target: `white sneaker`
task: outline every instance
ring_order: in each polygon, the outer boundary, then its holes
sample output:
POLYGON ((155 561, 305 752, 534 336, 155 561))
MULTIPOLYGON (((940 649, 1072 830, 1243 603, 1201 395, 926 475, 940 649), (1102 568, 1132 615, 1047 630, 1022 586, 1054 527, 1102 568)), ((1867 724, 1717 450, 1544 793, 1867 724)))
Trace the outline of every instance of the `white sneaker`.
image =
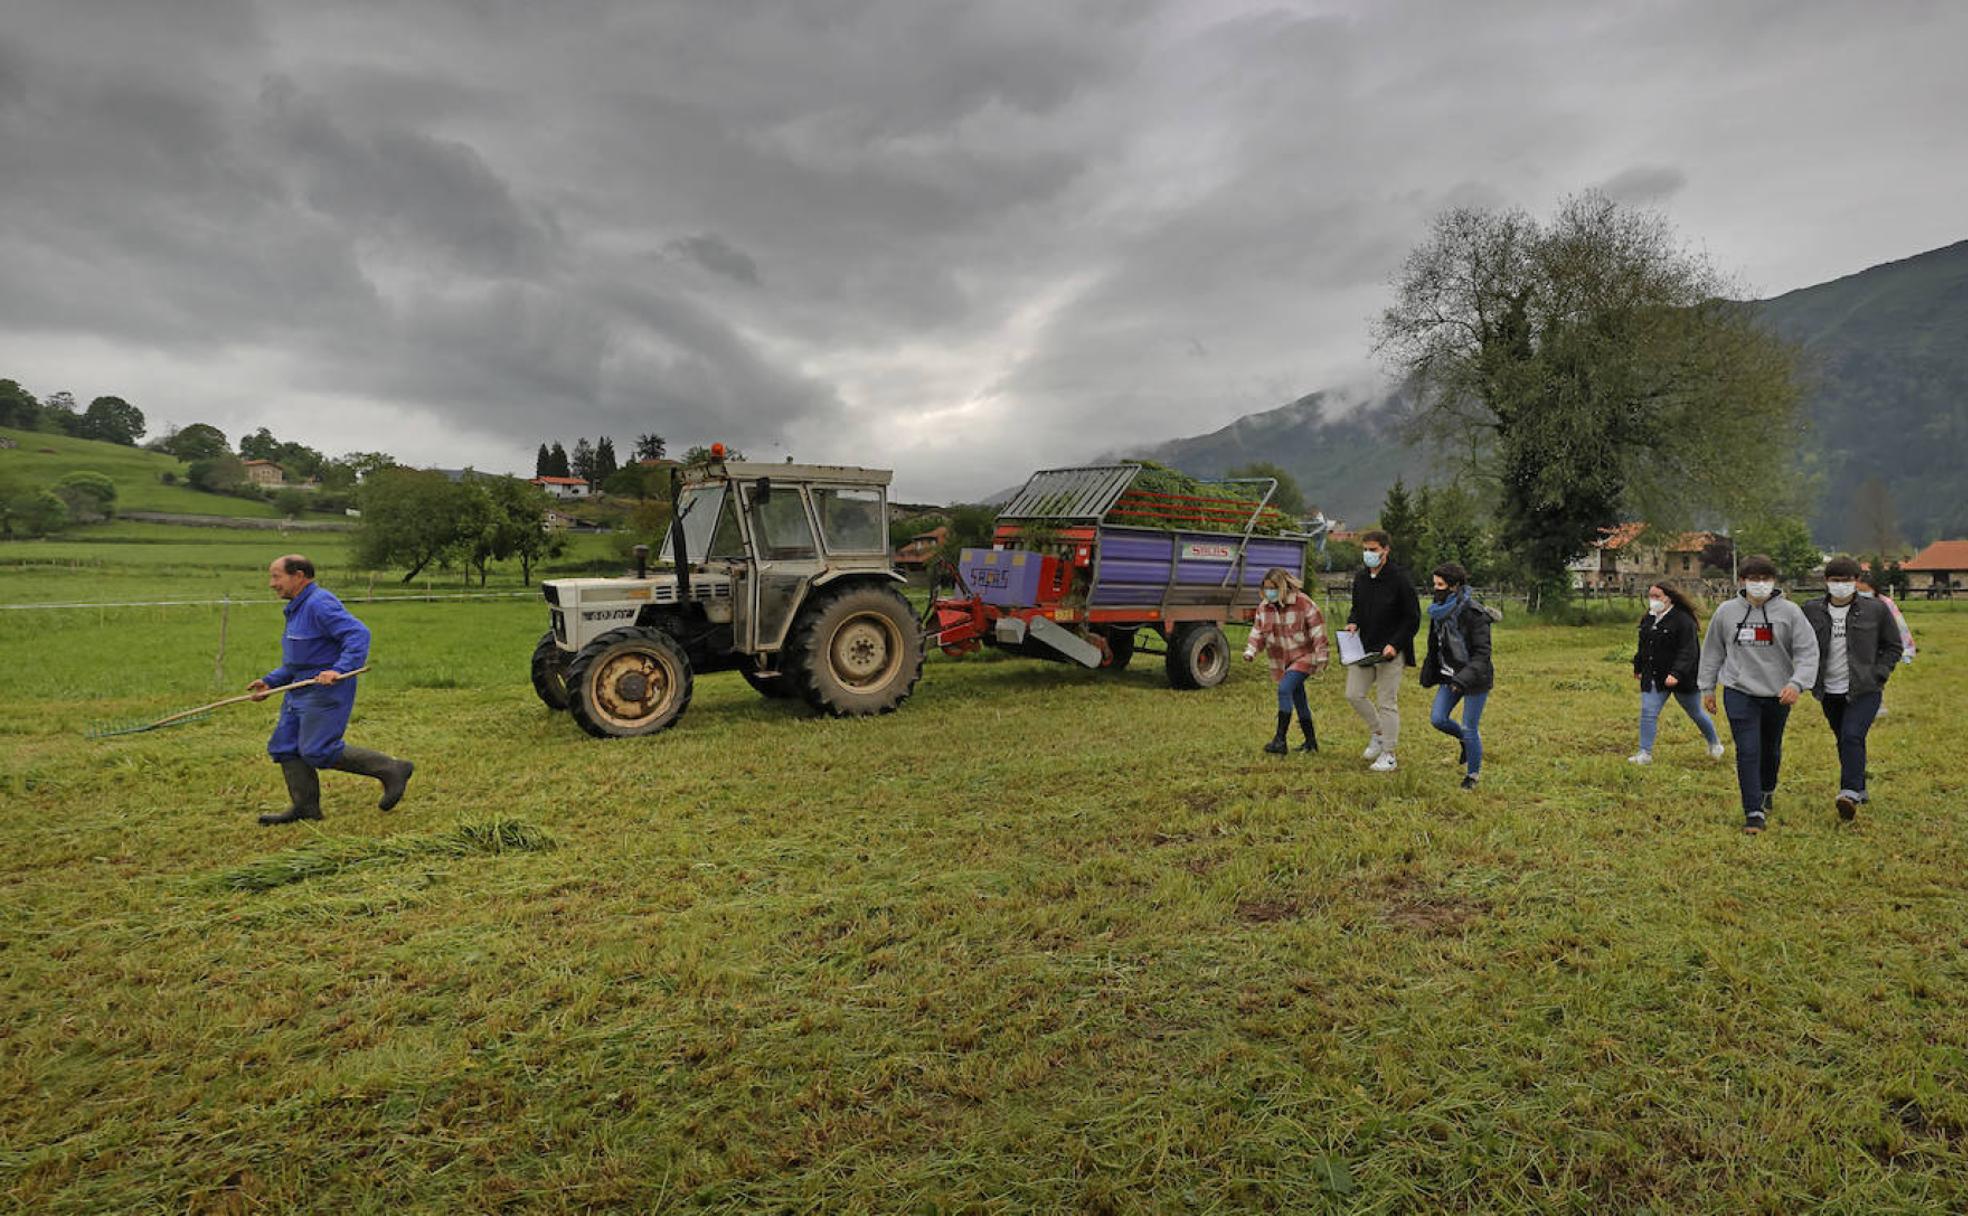
POLYGON ((1719 741, 1708 746, 1708 753, 1711 759, 1718 760, 1722 758, 1725 752, 1724 745, 1719 741))
POLYGON ((1637 765, 1646 765, 1652 763, 1653 758, 1650 752, 1642 750, 1627 758, 1629 763, 1637 765))
POLYGON ((1380 736, 1374 736, 1362 753, 1362 759, 1373 760, 1383 755, 1384 748, 1380 736))
POLYGON ((1370 767, 1371 772, 1394 772, 1397 766, 1395 756, 1393 752, 1379 751, 1378 757, 1370 767))

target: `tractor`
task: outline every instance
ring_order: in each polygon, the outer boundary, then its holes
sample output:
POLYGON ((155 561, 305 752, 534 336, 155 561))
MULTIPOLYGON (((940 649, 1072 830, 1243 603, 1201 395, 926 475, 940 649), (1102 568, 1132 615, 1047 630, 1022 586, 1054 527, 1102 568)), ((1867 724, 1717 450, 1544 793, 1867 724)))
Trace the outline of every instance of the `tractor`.
POLYGON ((891 712, 908 699, 922 671, 921 631, 889 559, 886 502, 890 471, 849 467, 726 461, 718 444, 709 463, 671 472, 672 523, 653 570, 647 564, 647 548, 639 545, 633 577, 555 579, 541 584, 552 624, 534 650, 530 670, 535 691, 550 708, 567 711, 583 730, 597 738, 653 735, 676 723, 690 703, 695 675, 734 669, 764 697, 802 700, 819 713, 845 718, 891 712))

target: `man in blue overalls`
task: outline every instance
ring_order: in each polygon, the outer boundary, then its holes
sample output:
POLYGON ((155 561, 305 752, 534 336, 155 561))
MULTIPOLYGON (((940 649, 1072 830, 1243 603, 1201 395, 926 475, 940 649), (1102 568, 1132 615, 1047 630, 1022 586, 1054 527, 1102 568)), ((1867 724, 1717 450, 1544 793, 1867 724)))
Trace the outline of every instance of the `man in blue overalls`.
POLYGON ((367 661, 370 633, 333 595, 314 582, 315 567, 306 556, 291 554, 275 559, 269 567, 269 587, 284 599, 283 665, 247 686, 262 701, 272 688, 313 677, 316 684, 286 693, 267 751, 282 768, 292 803, 286 812, 260 815, 259 823, 268 826, 322 818, 318 769, 337 769, 375 778, 384 786, 378 809, 389 811, 400 801, 415 767, 411 762, 345 744, 343 736, 354 704, 357 680, 344 674, 362 667, 367 661))

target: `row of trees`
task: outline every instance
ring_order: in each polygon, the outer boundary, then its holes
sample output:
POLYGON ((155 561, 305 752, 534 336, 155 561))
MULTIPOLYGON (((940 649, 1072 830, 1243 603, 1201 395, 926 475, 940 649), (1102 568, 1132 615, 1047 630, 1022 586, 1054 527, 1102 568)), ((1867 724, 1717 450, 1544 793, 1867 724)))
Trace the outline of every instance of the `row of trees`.
MULTIPOLYGON (((536 454, 535 477, 578 477, 596 486, 622 468, 612 438, 604 435, 591 444, 585 437, 577 439, 571 456, 559 441, 541 443, 536 454)), ((666 440, 659 434, 645 433, 638 436, 633 450, 632 463, 664 459, 667 449, 666 440)))
POLYGON ((44 400, 38 400, 14 379, 0 379, 0 426, 134 446, 146 429, 143 411, 118 396, 102 396, 95 398, 86 409, 78 410, 73 394, 63 391, 54 393, 44 400))
POLYGON ((565 539, 544 527, 549 500, 541 489, 514 477, 475 474, 469 470, 457 481, 438 471, 391 467, 366 477, 359 492, 361 519, 354 535, 356 564, 371 569, 402 567, 406 584, 431 565, 461 563, 476 571, 483 586, 489 563, 516 559, 521 562, 523 582, 529 582, 532 565, 562 553, 565 539))

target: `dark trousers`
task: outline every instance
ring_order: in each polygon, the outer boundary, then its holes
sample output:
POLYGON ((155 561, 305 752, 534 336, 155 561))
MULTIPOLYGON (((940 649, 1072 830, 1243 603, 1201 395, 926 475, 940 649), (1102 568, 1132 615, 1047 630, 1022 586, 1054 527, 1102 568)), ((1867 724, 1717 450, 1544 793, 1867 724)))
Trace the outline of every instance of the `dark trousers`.
POLYGON ((1866 793, 1867 735, 1881 705, 1882 693, 1878 691, 1862 695, 1827 694, 1822 700, 1822 708, 1835 737, 1840 766, 1840 790, 1862 794, 1866 793))
POLYGON ((1783 736, 1790 708, 1782 704, 1776 696, 1754 696, 1727 687, 1724 691, 1723 704, 1735 745, 1738 783, 1745 814, 1761 810, 1765 794, 1774 792, 1777 787, 1781 764, 1783 736))

